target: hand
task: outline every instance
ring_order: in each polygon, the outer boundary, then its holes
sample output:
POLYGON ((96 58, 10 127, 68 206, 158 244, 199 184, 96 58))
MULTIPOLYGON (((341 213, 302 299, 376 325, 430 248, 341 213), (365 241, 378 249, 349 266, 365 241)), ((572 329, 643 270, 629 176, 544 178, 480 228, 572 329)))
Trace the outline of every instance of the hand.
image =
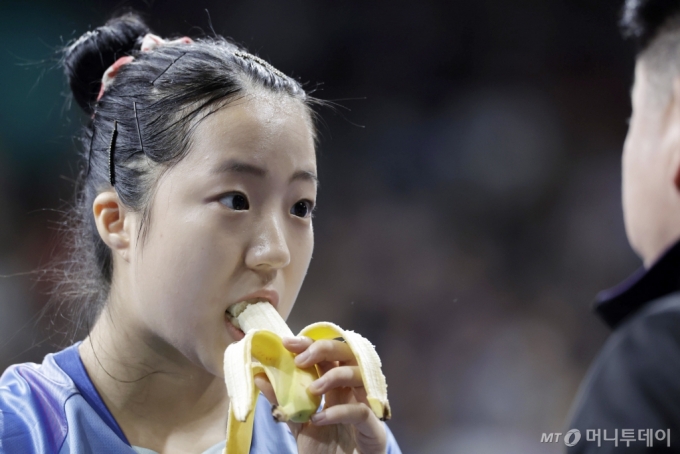
MULTIPOLYGON (((386 454, 386 432, 383 424, 370 409, 357 363, 353 353, 346 343, 334 340, 320 340, 315 342, 307 337, 283 338, 283 346, 297 355, 295 361, 298 367, 310 367, 316 364, 322 376, 311 384, 309 390, 312 394, 325 395, 325 404, 322 411, 313 415, 310 423, 300 424, 288 423, 297 440, 298 449, 301 454, 350 454, 354 452, 361 454, 386 454)), ((256 384, 272 404, 277 404, 275 394, 264 373, 255 377, 256 384)))

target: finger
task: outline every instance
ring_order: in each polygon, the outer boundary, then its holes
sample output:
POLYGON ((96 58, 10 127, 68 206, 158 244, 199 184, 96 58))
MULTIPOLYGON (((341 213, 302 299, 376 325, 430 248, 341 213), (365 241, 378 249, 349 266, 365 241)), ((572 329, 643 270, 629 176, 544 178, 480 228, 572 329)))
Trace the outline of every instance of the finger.
POLYGON ((314 342, 311 338, 303 336, 299 336, 293 337, 286 336, 282 338, 282 342, 285 348, 293 353, 299 354, 303 352, 314 342))
POLYGON ((335 388, 324 395, 324 399, 325 403, 324 408, 329 408, 337 405, 341 405, 351 403, 356 403, 353 393, 352 388, 335 388))
POLYGON ((358 402, 362 402, 368 405, 367 393, 365 387, 356 387, 352 389, 354 396, 355 400, 358 402))
POLYGON ((254 375, 254 383, 256 387, 260 389, 260 390, 272 405, 278 405, 278 401, 274 392, 273 387, 269 381, 267 376, 263 372, 258 374, 254 375))
POLYGON ((330 369, 321 377, 310 384, 309 390, 312 394, 321 395, 333 389, 345 387, 350 388, 355 388, 364 386, 360 370, 358 366, 341 366, 330 369))
POLYGON ((385 430, 382 423, 375 415, 368 406, 362 403, 353 403, 349 404, 342 404, 327 408, 320 412, 313 415, 311 420, 313 424, 318 426, 336 424, 349 424, 354 426, 360 437, 366 440, 378 440, 386 438, 385 430))
POLYGON ((320 340, 314 342, 303 352, 294 358, 297 366, 302 368, 311 366, 318 363, 326 361, 355 362, 355 358, 353 353, 349 346, 343 342, 335 340, 320 340))
POLYGON ((316 364, 317 367, 320 375, 324 375, 325 374, 330 370, 334 368, 339 366, 339 363, 336 361, 323 361, 321 362, 316 364))
POLYGON ((379 421, 375 415, 366 404, 359 403, 354 404, 344 404, 328 408, 312 416, 312 424, 319 426, 335 424, 348 424, 353 426, 355 430, 354 438, 356 442, 356 447, 358 452, 375 453, 385 453, 387 442, 387 434, 383 423, 379 421))

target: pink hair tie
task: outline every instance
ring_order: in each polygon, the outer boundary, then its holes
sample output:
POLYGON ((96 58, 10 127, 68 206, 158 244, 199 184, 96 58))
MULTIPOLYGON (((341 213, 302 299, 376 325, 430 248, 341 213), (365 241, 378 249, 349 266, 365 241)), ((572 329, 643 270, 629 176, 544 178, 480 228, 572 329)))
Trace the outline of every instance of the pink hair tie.
POLYGON ((141 47, 141 51, 145 52, 153 50, 158 47, 167 45, 182 44, 192 44, 193 40, 186 36, 181 38, 169 41, 165 40, 159 36, 149 33, 143 39, 141 47))
POLYGON ((131 62, 135 59, 131 56, 124 56, 116 60, 105 72, 102 78, 101 88, 97 97, 97 101, 99 101, 103 95, 105 91, 111 84, 113 80, 122 66, 131 62))
MULTIPOLYGON (((104 72, 99 93, 97 97, 97 102, 101 99, 104 93, 108 88, 122 66, 133 61, 135 57, 129 56, 125 56, 118 59, 104 72)), ((183 37, 172 41, 168 41, 156 35, 148 33, 150 34, 145 35, 142 41, 141 50, 143 52, 151 51, 160 46, 178 44, 192 44, 193 40, 188 37, 183 37)))

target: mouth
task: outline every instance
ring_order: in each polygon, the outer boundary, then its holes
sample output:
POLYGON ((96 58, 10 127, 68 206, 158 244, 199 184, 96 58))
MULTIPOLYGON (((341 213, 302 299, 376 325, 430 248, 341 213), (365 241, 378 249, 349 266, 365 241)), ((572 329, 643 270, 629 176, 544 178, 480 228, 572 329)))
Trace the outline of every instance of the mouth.
POLYGON ((238 316, 245 310, 248 305, 254 304, 260 302, 266 302, 272 305, 272 303, 269 299, 261 297, 252 298, 238 302, 228 307, 225 313, 227 320, 236 328, 242 332, 241 327, 238 321, 238 316))
POLYGON ((239 340, 245 336, 244 332, 238 320, 239 315, 250 305, 260 302, 265 302, 277 309, 279 302, 279 295, 276 290, 269 288, 263 288, 254 292, 240 297, 225 310, 225 321, 228 329, 232 336, 239 340))
POLYGON ((234 325, 235 319, 230 319, 228 313, 227 314, 224 321, 227 333, 228 333, 233 341, 239 341, 245 337, 245 334, 243 330, 234 325))

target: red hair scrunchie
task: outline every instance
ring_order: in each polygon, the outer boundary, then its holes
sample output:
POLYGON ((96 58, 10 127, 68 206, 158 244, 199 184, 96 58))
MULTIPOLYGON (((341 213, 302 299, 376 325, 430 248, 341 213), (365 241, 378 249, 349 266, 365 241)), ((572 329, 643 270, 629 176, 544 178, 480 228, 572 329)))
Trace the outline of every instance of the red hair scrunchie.
MULTIPOLYGON (((130 63, 135 59, 131 56, 125 56, 117 59, 103 74, 100 90, 96 99, 97 103, 102 97, 107 88, 110 86, 120 69, 123 65, 130 63)), ((141 51, 144 52, 152 51, 158 47, 166 45, 183 44, 189 44, 194 43, 192 39, 186 36, 175 40, 168 41, 156 35, 150 33, 144 36, 141 47, 141 51)))

